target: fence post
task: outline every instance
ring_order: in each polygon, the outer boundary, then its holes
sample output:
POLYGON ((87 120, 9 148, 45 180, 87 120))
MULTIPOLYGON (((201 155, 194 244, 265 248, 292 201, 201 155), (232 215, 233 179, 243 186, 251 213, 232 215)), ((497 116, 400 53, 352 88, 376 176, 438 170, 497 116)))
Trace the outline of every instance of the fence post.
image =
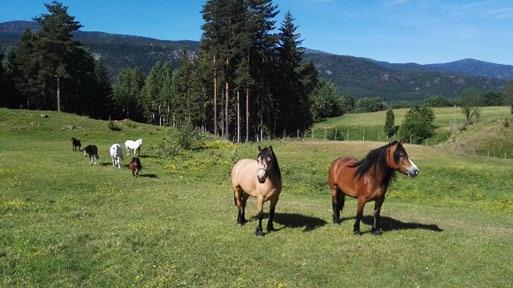
POLYGON ((324 140, 328 139, 327 138, 327 130, 324 130, 325 134, 324 132, 324 140))
POLYGON ((349 141, 349 129, 347 129, 346 140, 347 141, 349 141))
POLYGON ((366 130, 362 129, 362 140, 365 141, 365 131, 366 130))
POLYGON ((334 137, 335 141, 339 140, 337 139, 338 129, 335 129, 335 136, 334 137))

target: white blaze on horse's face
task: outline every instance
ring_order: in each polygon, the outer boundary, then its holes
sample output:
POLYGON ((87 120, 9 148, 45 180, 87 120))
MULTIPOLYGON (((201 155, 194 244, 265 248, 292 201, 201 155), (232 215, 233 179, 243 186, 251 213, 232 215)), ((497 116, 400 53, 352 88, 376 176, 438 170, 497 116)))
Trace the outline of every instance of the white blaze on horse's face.
POLYGON ((420 171, 418 168, 411 159, 408 159, 410 165, 407 170, 407 173, 409 177, 414 177, 418 175, 420 171))
POLYGON ((257 178, 260 183, 264 183, 265 182, 267 167, 268 166, 266 162, 260 156, 257 160, 259 167, 257 174, 257 178))

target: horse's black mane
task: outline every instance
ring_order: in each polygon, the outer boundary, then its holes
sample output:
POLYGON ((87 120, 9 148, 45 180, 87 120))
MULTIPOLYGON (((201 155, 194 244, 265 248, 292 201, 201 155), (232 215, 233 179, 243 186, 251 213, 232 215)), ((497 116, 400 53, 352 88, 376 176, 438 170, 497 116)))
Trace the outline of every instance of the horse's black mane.
POLYGON ((259 158, 261 156, 266 156, 266 154, 268 154, 272 157, 270 157, 272 160, 272 166, 276 173, 280 180, 281 178, 281 172, 276 155, 272 149, 266 147, 261 150, 259 154, 259 158))
MULTIPOLYGON (((399 143, 397 140, 386 145, 370 151, 366 157, 354 164, 350 165, 350 167, 356 167, 357 169, 355 173, 356 177, 361 177, 368 172, 375 166, 378 171, 383 171, 383 177, 381 180, 381 185, 387 188, 391 181, 395 180, 395 170, 391 168, 387 165, 387 150, 392 146, 399 143)), ((404 148, 399 144, 394 154, 394 160, 398 162, 399 161, 401 151, 404 151, 404 148)))

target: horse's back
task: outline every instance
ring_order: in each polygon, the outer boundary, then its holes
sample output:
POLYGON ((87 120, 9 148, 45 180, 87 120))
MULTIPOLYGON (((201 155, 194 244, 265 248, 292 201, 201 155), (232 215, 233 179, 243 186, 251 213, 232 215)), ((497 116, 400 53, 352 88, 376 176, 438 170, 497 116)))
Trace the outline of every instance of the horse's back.
POLYGON ((253 159, 240 159, 233 167, 231 173, 232 181, 232 185, 234 188, 238 186, 242 188, 245 191, 254 189, 255 184, 257 180, 256 176, 258 169, 258 162, 253 159))
POLYGON ((355 167, 351 167, 351 165, 355 164, 359 161, 357 159, 349 157, 341 157, 336 159, 331 163, 328 174, 328 180, 330 188, 334 189, 337 188, 343 190, 347 194, 353 194, 352 187, 353 182, 356 169, 355 167))
POLYGON ((120 144, 116 144, 118 143, 114 144, 110 147, 110 155, 116 157, 122 156, 121 155, 121 148, 120 144))

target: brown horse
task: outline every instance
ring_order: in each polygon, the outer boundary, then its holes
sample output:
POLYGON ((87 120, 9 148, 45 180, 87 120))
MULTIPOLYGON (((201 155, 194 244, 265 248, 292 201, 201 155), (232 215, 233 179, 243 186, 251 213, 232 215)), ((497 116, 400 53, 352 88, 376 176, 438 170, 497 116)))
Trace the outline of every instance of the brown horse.
POLYGON ((133 176, 138 177, 141 170, 142 170, 142 166, 139 157, 133 157, 131 161, 128 166, 131 171, 133 176))
POLYGON ((354 234, 361 234, 360 229, 360 222, 362 218, 365 204, 370 201, 375 201, 374 216, 374 223, 372 227, 372 233, 378 235, 383 233, 379 225, 380 215, 380 210, 385 198, 385 194, 389 185, 395 176, 395 170, 411 177, 418 176, 419 170, 415 164, 410 160, 406 151, 400 142, 394 141, 394 142, 371 151, 368 154, 365 158, 359 161, 353 158, 339 158, 333 161, 329 169, 328 176, 328 181, 332 196, 333 220, 334 223, 340 223, 340 212, 343 208, 346 195, 357 199, 357 211, 356 220, 353 229, 354 234))
POLYGON ((243 159, 238 161, 233 167, 231 172, 232 182, 232 186, 234 193, 234 202, 238 209, 237 223, 242 225, 246 222, 245 215, 245 210, 246 202, 249 196, 255 197, 257 201, 258 223, 256 230, 256 236, 265 236, 262 229, 263 207, 265 201, 270 201, 270 207, 269 218, 267 224, 267 231, 270 232, 274 230, 273 223, 275 212, 275 208, 278 201, 282 186, 281 179, 281 173, 276 156, 271 146, 262 149, 259 145, 258 147, 259 153, 256 160, 250 159, 243 159))

